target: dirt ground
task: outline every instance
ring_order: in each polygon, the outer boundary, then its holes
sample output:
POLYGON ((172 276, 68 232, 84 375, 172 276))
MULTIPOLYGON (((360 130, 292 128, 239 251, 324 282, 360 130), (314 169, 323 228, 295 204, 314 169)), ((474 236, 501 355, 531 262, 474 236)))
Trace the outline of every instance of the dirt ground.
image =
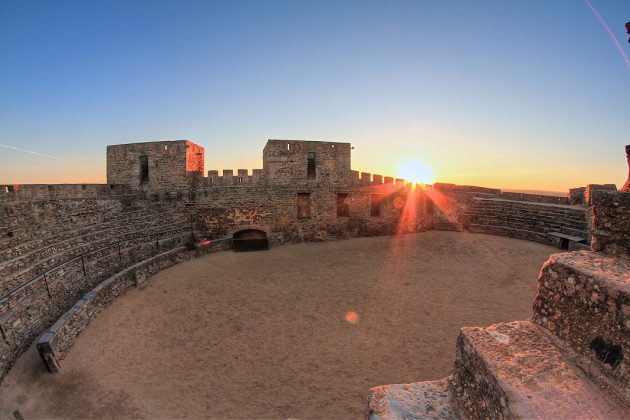
POLYGON ((213 254, 169 268, 153 276, 144 289, 132 289, 104 310, 79 337, 64 361, 60 374, 47 374, 33 347, 21 358, 0 386, 0 417, 9 419, 17 408, 26 419, 46 417, 81 418, 93 417, 230 418, 362 418, 365 414, 367 390, 377 385, 438 379, 447 376, 453 363, 457 333, 461 326, 478 326, 530 317, 539 267, 556 249, 540 244, 490 235, 433 231, 419 234, 283 246, 266 251, 244 253, 226 252, 213 254))

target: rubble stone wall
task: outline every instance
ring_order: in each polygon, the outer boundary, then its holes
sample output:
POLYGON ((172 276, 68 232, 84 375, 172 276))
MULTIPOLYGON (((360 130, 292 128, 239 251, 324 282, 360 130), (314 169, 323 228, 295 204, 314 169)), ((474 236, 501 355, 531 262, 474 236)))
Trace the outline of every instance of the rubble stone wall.
POLYGON ((595 191, 592 196, 591 200, 592 204, 592 250, 599 251, 618 256, 630 256, 630 192, 606 191, 595 191))
POLYGON ((542 267, 538 282, 538 292, 533 307, 533 321, 542 326, 570 345, 576 353, 586 358, 581 364, 589 374, 605 388, 610 379, 618 384, 611 389, 625 390, 619 397, 630 402, 630 303, 630 291, 627 282, 627 277, 630 272, 630 261, 625 258, 618 258, 590 251, 582 251, 575 253, 565 253, 553 255, 542 267))
POLYGON ((155 188, 160 187, 187 187, 190 183, 188 174, 193 173, 204 174, 204 149, 190 141, 180 140, 176 141, 170 141, 124 144, 120 145, 112 145, 107 147, 107 184, 120 184, 135 187, 155 188), (142 164, 142 159, 146 159, 146 179, 143 181, 142 164))

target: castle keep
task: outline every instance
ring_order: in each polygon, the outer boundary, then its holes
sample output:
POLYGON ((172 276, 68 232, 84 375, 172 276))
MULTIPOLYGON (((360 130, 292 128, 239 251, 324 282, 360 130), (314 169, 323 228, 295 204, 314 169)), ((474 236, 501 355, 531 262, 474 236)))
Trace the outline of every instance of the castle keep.
POLYGON ((107 184, 45 185, 0 185, 0 379, 34 340, 46 367, 54 373, 79 332, 109 303, 128 288, 141 284, 152 274, 171 265, 206 253, 234 249, 257 249, 307 241, 321 241, 373 235, 394 235, 437 229, 495 234, 544 243, 573 252, 554 255, 542 268, 532 319, 482 328, 463 328, 457 343, 458 352, 452 376, 441 381, 378 387, 370 392, 368 415, 374 419, 406 416, 488 417, 571 416, 578 413, 619 415, 627 412, 630 392, 630 265, 630 193, 617 191, 615 185, 589 185, 571 190, 567 196, 557 197, 505 192, 498 189, 448 184, 420 185, 385 176, 352 170, 350 143, 269 139, 263 150, 262 169, 205 170, 203 148, 187 140, 177 140, 107 146, 107 184), (555 403, 566 400, 575 405, 555 403))

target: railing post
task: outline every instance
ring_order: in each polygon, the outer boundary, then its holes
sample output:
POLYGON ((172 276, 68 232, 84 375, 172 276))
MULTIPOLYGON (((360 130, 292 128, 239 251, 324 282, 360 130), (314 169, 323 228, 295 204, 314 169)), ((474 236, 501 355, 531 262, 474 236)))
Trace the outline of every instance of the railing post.
POLYGON ((83 269, 84 276, 86 276, 86 271, 85 267, 84 256, 81 256, 82 265, 82 269, 83 269))
POLYGON ((8 345, 9 343, 7 339, 6 335, 2 326, 1 324, 0 326, 0 332, 4 340, 8 345))
POLYGON ((120 241, 118 241, 117 244, 118 252, 120 261, 121 259, 122 261, 121 249, 120 245, 120 241))
POLYGON ((160 251, 159 250, 159 233, 157 233, 156 236, 156 250, 160 251))
POLYGON ((44 279, 47 292, 49 299, 52 299, 51 293, 50 292, 49 285, 47 277, 47 273, 44 274, 44 279))

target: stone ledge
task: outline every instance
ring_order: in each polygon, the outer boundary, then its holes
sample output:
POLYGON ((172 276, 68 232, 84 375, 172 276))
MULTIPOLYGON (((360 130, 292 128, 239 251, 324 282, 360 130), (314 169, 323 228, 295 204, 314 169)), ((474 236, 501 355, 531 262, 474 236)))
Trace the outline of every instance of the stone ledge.
POLYGON ((368 411, 367 416, 369 420, 392 419, 454 419, 459 418, 454 409, 448 385, 448 378, 438 381, 422 382, 407 384, 384 385, 370 389, 368 396, 368 411))

